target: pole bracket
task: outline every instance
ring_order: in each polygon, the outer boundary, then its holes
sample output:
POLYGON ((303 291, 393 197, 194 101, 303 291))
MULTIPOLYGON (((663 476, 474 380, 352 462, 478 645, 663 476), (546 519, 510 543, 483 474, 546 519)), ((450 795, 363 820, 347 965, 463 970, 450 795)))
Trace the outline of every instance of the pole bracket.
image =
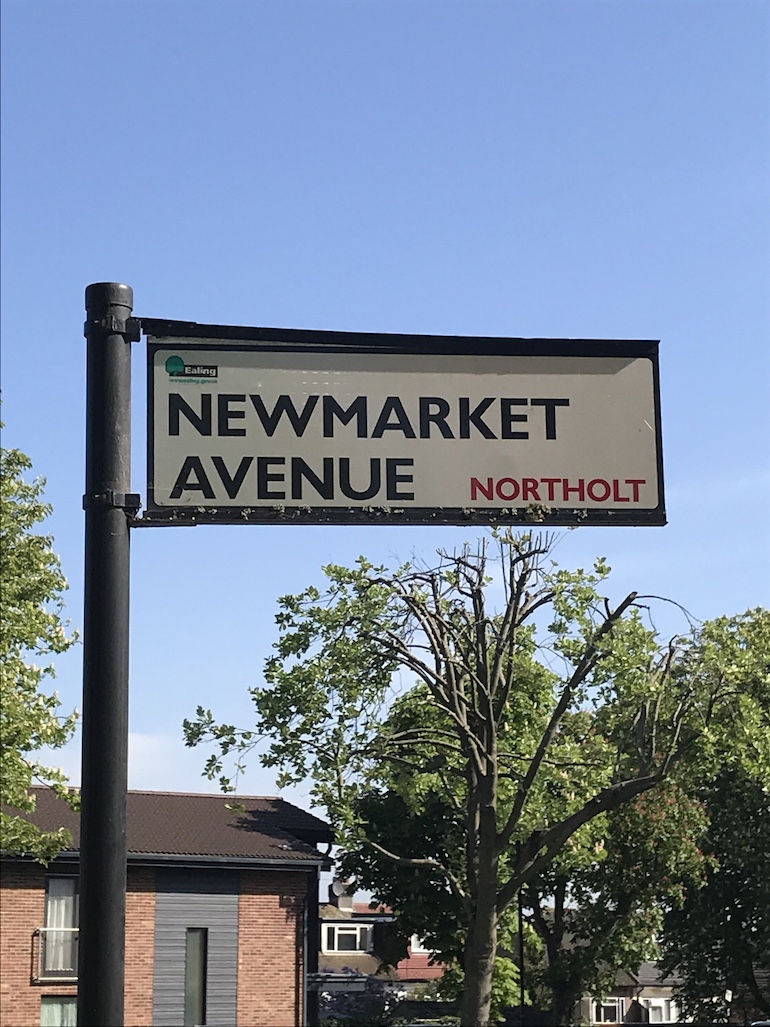
POLYGON ((86 510, 97 507, 115 508, 122 509, 127 515, 135 516, 141 506, 141 496, 137 493, 123 493, 112 490, 106 490, 105 492, 93 495, 83 495, 83 509, 86 510))
POLYGON ((92 334, 123 334, 126 342, 139 342, 141 337, 141 319, 134 317, 120 318, 110 314, 103 317, 86 320, 84 324, 84 334, 87 338, 92 334))

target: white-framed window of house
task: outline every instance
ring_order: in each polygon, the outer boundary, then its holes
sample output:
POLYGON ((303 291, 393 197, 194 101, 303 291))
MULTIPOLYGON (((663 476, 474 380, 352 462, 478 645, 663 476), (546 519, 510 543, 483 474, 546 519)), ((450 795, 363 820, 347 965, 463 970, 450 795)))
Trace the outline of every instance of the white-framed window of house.
POLYGON ((326 953, 347 952, 368 952, 370 948, 372 932, 372 926, 368 924, 331 924, 325 923, 323 927, 322 940, 322 951, 326 953))
POLYGON ((594 1017, 593 1021, 595 1024, 616 1023, 622 1023, 625 1012, 625 1001, 623 997, 608 997, 602 1000, 596 1000, 594 1003, 594 1017))
POLYGON ((77 1021, 77 998, 73 996, 41 996, 41 1016, 40 1021, 41 1027, 76 1027, 77 1021))
POLYGON ((46 896, 46 920, 43 935, 43 973, 46 977, 77 978, 78 918, 78 880, 74 877, 49 877, 47 881, 46 896))
POLYGON ((423 939, 417 935, 412 935, 410 941, 410 954, 431 955, 432 950, 427 947, 423 939))
POLYGON ((679 1018, 679 1012, 675 1003, 672 999, 658 998, 643 999, 642 1004, 648 1012, 649 1019, 649 1023, 676 1023, 679 1018))

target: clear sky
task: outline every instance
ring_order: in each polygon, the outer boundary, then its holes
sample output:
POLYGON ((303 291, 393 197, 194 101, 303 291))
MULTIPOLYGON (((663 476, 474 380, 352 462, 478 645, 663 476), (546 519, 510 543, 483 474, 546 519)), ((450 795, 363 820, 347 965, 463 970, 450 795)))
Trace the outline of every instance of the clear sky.
MULTIPOLYGON (((75 626, 82 623, 84 429, 83 288, 93 281, 121 281, 134 287, 136 315, 215 323, 361 331, 538 337, 659 339, 668 527, 581 529, 564 535, 557 552, 564 565, 582 565, 602 553, 613 567, 613 596, 633 590, 673 597, 701 619, 770 602, 770 403, 770 4, 762 0, 148 0, 3 0, 3 443, 28 452, 55 508, 49 526, 71 583, 67 610, 75 626)), ((133 536, 130 786, 197 791, 216 789, 199 776, 205 752, 184 750, 180 723, 199 703, 246 727, 249 697, 274 638, 275 598, 319 580, 322 563, 425 556, 474 534, 455 528, 203 527, 136 531, 133 536)), ((134 490, 144 493, 144 343, 135 348, 134 490)), ((81 649, 60 660, 58 685, 65 707, 80 706, 81 649)), ((242 784, 246 792, 276 793, 271 776, 253 767, 242 784)), ((78 744, 58 757, 78 780, 78 744)), ((665 632, 683 627, 673 615, 661 614, 665 632)))

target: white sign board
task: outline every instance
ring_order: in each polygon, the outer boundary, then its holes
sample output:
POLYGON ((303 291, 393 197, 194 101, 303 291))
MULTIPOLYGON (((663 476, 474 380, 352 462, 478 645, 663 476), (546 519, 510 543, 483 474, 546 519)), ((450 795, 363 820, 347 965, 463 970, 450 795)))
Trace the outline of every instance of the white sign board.
POLYGON ((521 340, 466 340, 468 352, 419 352, 420 337, 409 337, 409 352, 280 345, 281 332, 268 330, 280 338, 266 342, 153 336, 149 344, 148 519, 154 522, 333 521, 341 523, 384 518, 393 523, 498 523, 502 522, 664 524, 656 351, 633 356, 627 343, 564 344, 521 340))

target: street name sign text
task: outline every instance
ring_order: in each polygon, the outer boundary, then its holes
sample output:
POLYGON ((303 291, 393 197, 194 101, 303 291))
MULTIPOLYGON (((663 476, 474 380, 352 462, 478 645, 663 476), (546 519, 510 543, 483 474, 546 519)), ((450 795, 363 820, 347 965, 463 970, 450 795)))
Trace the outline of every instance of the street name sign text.
POLYGON ((235 328, 142 320, 148 336, 148 523, 340 522, 455 523, 665 524, 656 341, 543 340, 387 335, 235 328))

